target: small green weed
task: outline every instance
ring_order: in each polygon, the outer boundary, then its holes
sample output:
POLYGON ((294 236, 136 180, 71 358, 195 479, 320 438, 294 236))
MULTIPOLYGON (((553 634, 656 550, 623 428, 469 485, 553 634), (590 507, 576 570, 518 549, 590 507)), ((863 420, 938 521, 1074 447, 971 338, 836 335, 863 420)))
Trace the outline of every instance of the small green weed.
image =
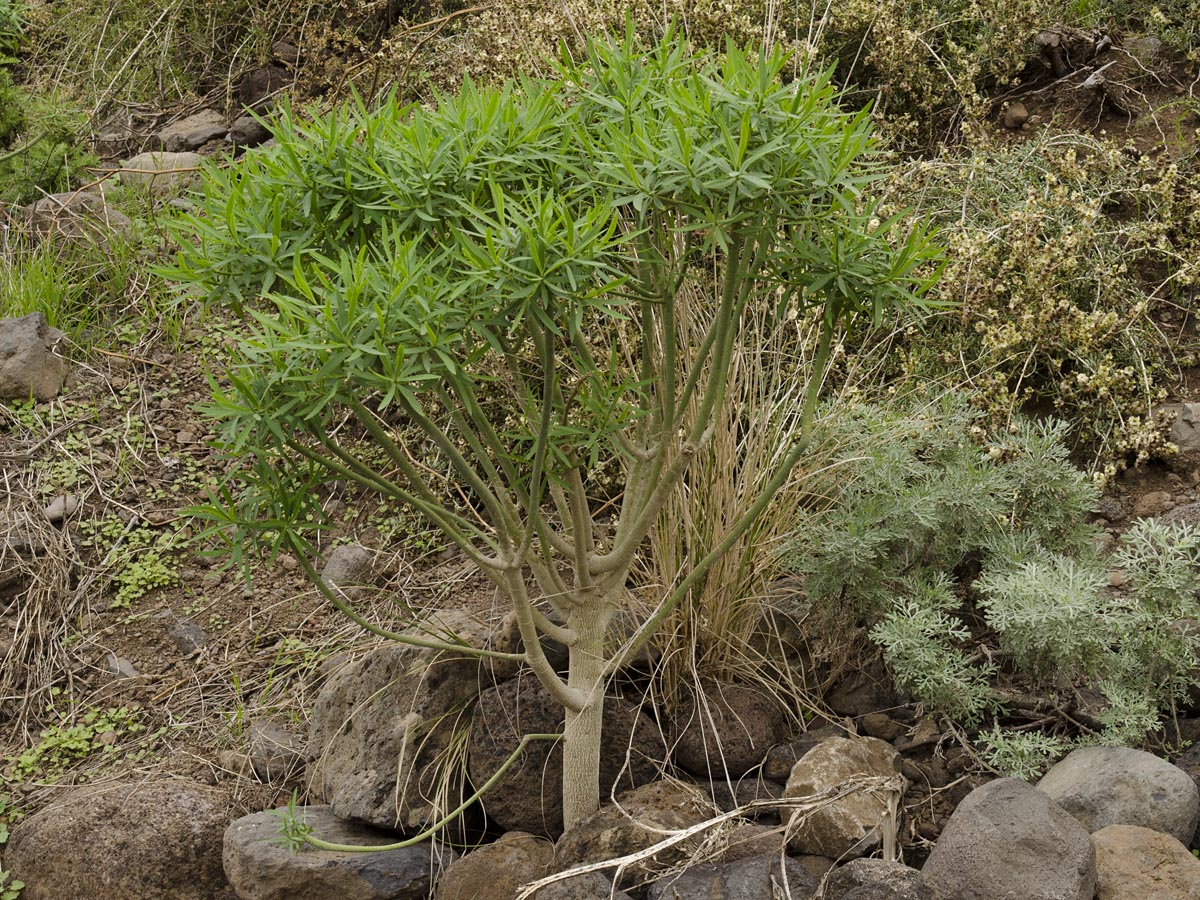
POLYGON ((92 548, 103 555, 99 567, 111 573, 111 581, 117 587, 111 608, 129 608, 131 603, 158 588, 170 586, 178 582, 178 544, 180 539, 177 532, 157 530, 144 525, 126 525, 113 515, 99 520, 83 520, 79 526, 84 546, 92 548))
MULTIPOLYGON (((6 780, 53 782, 78 763, 95 756, 110 757, 120 754, 131 755, 123 742, 140 734, 152 739, 160 735, 161 731, 147 735, 147 728, 141 721, 137 710, 129 707, 87 708, 70 713, 62 711, 52 704, 47 710, 60 721, 43 729, 36 744, 7 759, 3 771, 6 780)), ((134 752, 135 759, 143 755, 148 740, 143 739, 141 748, 134 752)))

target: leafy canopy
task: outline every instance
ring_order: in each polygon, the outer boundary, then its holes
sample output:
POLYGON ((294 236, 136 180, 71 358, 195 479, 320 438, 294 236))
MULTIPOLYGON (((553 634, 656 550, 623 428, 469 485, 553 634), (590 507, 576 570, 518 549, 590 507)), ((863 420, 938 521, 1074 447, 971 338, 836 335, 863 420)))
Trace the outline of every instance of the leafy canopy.
POLYGON ((342 450, 328 451, 348 408, 383 426, 377 443, 401 420, 419 425, 480 503, 492 527, 510 526, 517 507, 528 511, 570 470, 637 454, 631 439, 648 421, 659 435, 682 429, 693 401, 709 411, 722 394, 702 373, 726 364, 740 312, 751 302, 796 315, 819 306, 828 331, 858 312, 880 321, 894 305, 914 302, 934 273, 928 235, 879 217, 867 190, 875 178, 869 117, 839 110, 828 73, 795 72, 783 52, 747 54, 731 46, 721 60, 688 52, 680 35, 671 33, 657 46, 643 49, 631 34, 619 42, 592 45, 586 60, 560 62, 555 81, 525 79, 492 91, 469 84, 432 108, 358 105, 304 124, 286 113, 278 127, 278 148, 251 156, 237 169, 209 171, 205 217, 193 217, 174 277, 203 288, 207 303, 229 303, 250 317, 228 390, 219 390, 213 412, 226 421, 229 448, 258 455, 238 524, 270 542, 311 527, 312 484, 345 471, 424 512, 463 546, 498 545, 476 518, 449 511, 409 457, 398 487, 342 450), (672 307, 685 283, 718 295, 707 315, 723 320, 700 347, 676 348, 672 307))

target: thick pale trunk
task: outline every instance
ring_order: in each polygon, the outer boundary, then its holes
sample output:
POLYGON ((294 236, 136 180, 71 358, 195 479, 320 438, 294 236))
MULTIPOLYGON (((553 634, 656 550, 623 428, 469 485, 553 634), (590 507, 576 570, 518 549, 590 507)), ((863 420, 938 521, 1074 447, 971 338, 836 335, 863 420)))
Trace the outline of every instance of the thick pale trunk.
POLYGON ((563 806, 565 827, 569 829, 599 808, 600 800, 599 780, 602 724, 604 704, 605 637, 612 609, 604 603, 573 609, 569 617, 569 627, 577 633, 577 642, 570 648, 568 686, 587 698, 584 707, 578 711, 567 710, 563 741, 563 806))

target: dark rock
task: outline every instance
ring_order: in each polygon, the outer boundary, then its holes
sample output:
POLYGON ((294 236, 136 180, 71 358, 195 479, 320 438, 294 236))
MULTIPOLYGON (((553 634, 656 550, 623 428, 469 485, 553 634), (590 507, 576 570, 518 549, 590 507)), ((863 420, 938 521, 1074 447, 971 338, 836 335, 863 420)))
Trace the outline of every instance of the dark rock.
POLYGON ((140 781, 133 783, 94 785, 66 789, 47 807, 15 824, 5 850, 4 865, 14 879, 26 882, 21 900, 159 900, 235 900, 221 870, 222 834, 232 815, 232 800, 226 792, 189 782, 176 780, 140 781))
POLYGON ((181 655, 188 656, 209 643, 211 637, 200 625, 190 618, 183 618, 176 621, 169 630, 169 635, 181 655))
MULTIPOLYGON (((482 692, 475 708, 470 734, 468 767, 471 781, 478 786, 491 777, 512 754, 523 735, 531 733, 556 733, 562 730, 565 715, 563 708, 532 674, 492 686, 482 692)), ((562 749, 558 742, 533 742, 481 801, 490 820, 507 829, 557 837, 562 831, 562 749)), ((652 721, 629 702, 610 697, 605 699, 600 796, 648 783, 657 777, 663 753, 662 742, 652 721)))
POLYGON ((48 325, 42 312, 35 312, 22 317, 0 320, 0 399, 27 400, 31 398, 40 401, 52 400, 62 389, 67 373, 66 362, 54 351, 64 334, 48 325))
POLYGON ((157 133, 162 149, 170 152, 189 151, 199 148, 211 141, 224 138, 228 130, 224 117, 221 113, 213 109, 205 109, 183 118, 165 127, 157 133))
MULTIPOLYGON (((717 816, 719 812, 704 793, 695 787, 677 782, 659 781, 639 787, 619 797, 617 805, 605 804, 596 812, 563 834, 555 846, 555 866, 561 870, 583 863, 600 862, 644 850, 660 842, 668 831, 685 829, 717 816)), ((618 885, 622 887, 641 882, 694 857, 706 837, 701 834, 665 849, 655 857, 629 866, 618 885)))
MULTIPOLYGON (((279 840, 281 810, 256 813, 236 820, 224 831, 224 872, 242 900, 426 900, 441 868, 453 862, 455 851, 425 842, 408 847, 372 853, 349 853, 318 849, 307 845, 294 855, 279 840)), ((339 819, 328 806, 299 807, 296 814, 314 829, 314 835, 327 842, 352 845, 382 845, 394 842, 395 837, 339 819)))
POLYGON ((649 900, 694 900, 699 897, 708 900, 770 900, 782 896, 800 900, 816 896, 818 882, 798 862, 779 853, 771 853, 729 863, 689 867, 679 875, 659 880, 650 887, 649 900))
POLYGON ((272 55, 275 60, 285 66, 292 67, 296 66, 300 57, 300 50, 296 45, 284 40, 278 40, 271 47, 272 55))
POLYGON ((792 741, 774 746, 767 752, 763 765, 763 776, 780 784, 786 783, 796 762, 812 749, 827 739, 835 737, 844 737, 848 734, 844 728, 834 725, 824 725, 811 729, 792 741))
POLYGON ((238 117, 233 123, 229 131, 229 139, 232 144, 239 147, 253 147, 263 143, 271 137, 270 129, 254 116, 247 114, 238 117))
POLYGON ((251 723, 246 732, 248 741, 250 765, 257 776, 265 782, 285 782, 299 774, 305 764, 305 747, 302 739, 281 725, 270 721, 256 721, 251 723))
POLYGON ((272 101, 278 93, 292 82, 292 76, 281 66, 269 65, 252 71, 243 76, 239 84, 238 91, 239 101, 243 106, 256 110, 261 108, 264 103, 272 101))
POLYGON ((453 738, 456 722, 478 691, 478 663, 474 659, 455 657, 410 647, 394 645, 380 648, 345 666, 332 675, 317 697, 310 721, 310 784, 313 798, 331 804, 336 815, 377 826, 411 831, 431 824, 441 768, 438 761, 453 738))
POLYGON ((525 833, 509 831, 493 843, 482 845, 454 862, 442 875, 438 882, 435 900, 512 900, 522 884, 534 881, 548 874, 553 861, 554 847, 550 841, 525 833))
POLYGON ((767 751, 784 736, 784 714, 777 701, 764 692, 748 686, 709 681, 701 683, 702 697, 695 697, 682 708, 677 724, 673 755, 677 764, 687 771, 700 776, 737 777, 760 765, 767 751))
POLYGON ((1088 747, 1075 750, 1049 770, 1036 786, 1079 820, 1090 833, 1114 824, 1142 826, 1169 834, 1182 842, 1190 841, 1196 829, 1200 808, 1200 795, 1195 784, 1185 772, 1153 754, 1126 747, 1088 747))
POLYGON ((895 740, 907 732, 905 726, 883 713, 871 713, 862 717, 857 724, 866 735, 890 742, 895 740))
POLYGON ((26 207, 26 225, 31 234, 40 240, 51 239, 80 240, 106 247, 109 234, 128 232, 132 227, 132 221, 122 213, 108 205, 100 194, 80 191, 48 195, 26 207))
MULTIPOLYGON (((749 822, 742 824, 733 824, 721 833, 722 847, 717 862, 726 863, 766 854, 780 855, 786 851, 781 827, 749 822)), ((812 870, 806 866, 806 872, 812 870)))
POLYGON ((826 883, 824 900, 841 900, 855 892, 868 889, 875 891, 872 895, 891 900, 925 900, 927 893, 920 888, 920 871, 902 864, 878 859, 863 859, 854 859, 831 872, 826 883))
MULTIPOLYGON (((783 797, 783 787, 776 782, 756 776, 751 772, 742 778, 732 781, 721 779, 699 782, 700 786, 708 792, 718 807, 724 812, 728 812, 756 801, 775 800, 783 797)), ((778 822, 779 815, 777 810, 765 809, 758 813, 746 815, 759 821, 769 817, 778 822)))
POLYGON ((895 707, 899 700, 894 689, 892 679, 880 660, 876 658, 842 679, 826 697, 826 704, 838 715, 857 719, 867 714, 895 707))
POLYGON ((992 781, 971 792, 948 820, 922 871, 920 880, 932 900, 994 900, 1003 896, 1027 900, 1092 900, 1096 877, 1095 853, 1084 826, 1049 797, 1020 779, 1010 778, 992 781))
MULTIPOLYGON (((887 827, 889 792, 882 789, 862 789, 848 794, 801 813, 789 828, 789 845, 796 852, 839 858, 860 856, 870 852, 882 838, 881 829, 887 827)), ((809 752, 795 764, 785 790, 786 797, 805 798, 825 792, 857 779, 892 779, 901 784, 899 756, 889 744, 874 738, 831 738, 809 752)))
POLYGON ((1123 503, 1118 497, 1106 495, 1099 500, 1098 507, 1098 511, 1101 516, 1111 522, 1117 523, 1123 521, 1126 516, 1123 503))
POLYGON ((531 900, 632 900, 629 894, 614 887, 612 881, 601 873, 595 872, 576 876, 556 882, 540 889, 532 895, 531 900))
POLYGON ((1194 527, 1200 526, 1200 502, 1191 502, 1174 507, 1159 518, 1163 525, 1172 525, 1179 524, 1194 527))

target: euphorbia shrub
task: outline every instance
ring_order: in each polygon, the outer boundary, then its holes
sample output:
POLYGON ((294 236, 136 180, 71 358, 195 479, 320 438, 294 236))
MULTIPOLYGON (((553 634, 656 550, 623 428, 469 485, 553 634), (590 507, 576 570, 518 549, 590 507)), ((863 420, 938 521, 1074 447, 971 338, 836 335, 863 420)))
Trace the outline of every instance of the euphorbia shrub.
MULTIPOLYGON (((875 217, 869 117, 840 110, 827 73, 794 72, 783 53, 728 50, 721 59, 690 53, 674 32, 656 47, 642 47, 634 37, 593 45, 582 61, 562 61, 555 81, 527 80, 492 91, 469 86, 431 108, 361 105, 305 124, 287 117, 278 128, 278 146, 228 171, 210 171, 205 215, 193 218, 176 275, 247 312, 249 324, 236 331, 239 353, 212 407, 228 449, 245 459, 224 499, 207 512, 222 526, 236 525, 233 546, 293 550, 316 581, 310 541, 319 486, 339 479, 421 512, 493 581, 517 612, 527 665, 564 707, 564 812, 567 828, 597 808, 601 717, 606 680, 649 638, 658 622, 763 509, 805 450, 800 438, 741 525, 701 560, 624 645, 606 640, 613 615, 627 606, 627 578, 649 528, 712 429, 733 355, 746 352, 740 323, 751 304, 783 315, 815 315, 822 324, 803 420, 810 421, 835 331, 859 312, 880 321, 924 292, 934 256, 926 234, 875 217), (605 464, 623 473, 616 516, 601 533, 589 492, 589 476, 605 464), (467 503, 456 503, 406 434, 435 447, 467 503), (539 633, 569 647, 569 674, 561 678, 543 655, 539 633), (705 321, 702 340, 682 342, 677 322, 683 314, 705 321)), ((414 640, 366 622, 377 633, 414 640)))

